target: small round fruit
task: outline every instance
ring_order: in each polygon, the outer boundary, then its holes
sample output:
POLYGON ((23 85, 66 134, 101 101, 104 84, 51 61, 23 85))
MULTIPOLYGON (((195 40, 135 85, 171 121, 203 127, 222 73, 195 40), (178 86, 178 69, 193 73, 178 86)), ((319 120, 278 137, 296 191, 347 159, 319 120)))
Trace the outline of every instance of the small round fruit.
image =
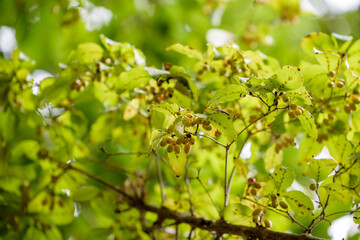
POLYGON ((174 149, 177 154, 179 154, 181 150, 180 145, 175 145, 174 149))
POLYGON ((352 95, 352 99, 353 103, 358 104, 360 103, 360 96, 358 95, 352 95))
POLYGON ((344 107, 345 112, 349 114, 351 113, 351 108, 349 104, 345 104, 344 107))
POLYGON ((167 145, 168 143, 166 138, 162 139, 162 141, 160 142, 160 146, 163 147, 167 145))
POLYGON ((350 103, 350 109, 353 111, 357 110, 356 109, 356 105, 354 103, 350 103))
POLYGON ((189 141, 191 145, 194 145, 196 141, 197 140, 193 137, 191 137, 189 141))
POLYGON ((169 144, 168 149, 167 147, 167 152, 170 153, 174 151, 174 145, 173 144, 169 144))
POLYGON ((331 113, 328 114, 328 119, 332 120, 335 119, 335 114, 331 113))
POLYGON ((332 81, 333 82, 329 82, 327 86, 330 88, 334 88, 335 87, 335 83, 332 81))
POLYGON ((303 114, 303 112, 301 108, 299 107, 297 107, 294 112, 297 116, 298 114, 298 116, 303 114))
POLYGON ((182 138, 178 138, 176 141, 176 144, 180 145, 181 144, 184 142, 182 138))
POLYGON ((327 118, 323 119, 323 123, 328 126, 330 125, 329 119, 325 119, 327 118))
POLYGON ((251 189, 250 192, 252 195, 257 195, 257 193, 256 189, 251 189))
POLYGON ((316 185, 314 184, 310 184, 309 188, 311 189, 309 190, 315 191, 316 189, 316 185))
POLYGON ((171 137, 167 137, 166 140, 167 144, 171 144, 172 142, 172 138, 171 137))
POLYGON ((194 115, 190 113, 188 113, 184 115, 190 119, 194 118, 194 115))
POLYGON ((171 132, 172 134, 174 130, 174 126, 172 124, 168 129, 168 131, 167 132, 171 134, 171 132))
POLYGON ((250 176, 247 180, 249 184, 251 184, 255 182, 255 178, 251 177, 250 176))
POLYGON ((343 82, 340 81, 336 83, 336 87, 339 88, 345 87, 344 86, 344 82, 343 82))
POLYGON ((291 119, 295 119, 296 117, 295 113, 291 111, 290 112, 289 110, 288 115, 291 119))
POLYGON ((210 125, 204 125, 203 123, 203 128, 208 131, 212 130, 212 126, 210 125))
POLYGON ((263 212, 263 210, 258 208, 259 209, 254 210, 252 214, 254 216, 260 216, 263 212))
POLYGON ((190 152, 191 148, 191 144, 189 143, 184 146, 184 151, 186 154, 190 152))
POLYGON ((264 219, 264 223, 266 228, 270 228, 272 225, 271 221, 267 219, 264 219))
POLYGON ((278 143, 276 143, 275 150, 276 153, 279 153, 281 151, 282 147, 282 145, 278 143))
POLYGON ((284 95, 283 94, 282 99, 285 103, 288 103, 290 101, 290 97, 288 95, 284 95))
POLYGON ((255 184, 253 184, 256 189, 261 189, 262 187, 260 183, 256 182, 253 183, 255 184))
POLYGON ((279 204, 281 208, 286 209, 288 208, 288 206, 286 202, 282 201, 280 201, 279 204))
POLYGON ((290 103, 289 106, 291 110, 295 110, 297 107, 298 106, 294 103, 290 103))

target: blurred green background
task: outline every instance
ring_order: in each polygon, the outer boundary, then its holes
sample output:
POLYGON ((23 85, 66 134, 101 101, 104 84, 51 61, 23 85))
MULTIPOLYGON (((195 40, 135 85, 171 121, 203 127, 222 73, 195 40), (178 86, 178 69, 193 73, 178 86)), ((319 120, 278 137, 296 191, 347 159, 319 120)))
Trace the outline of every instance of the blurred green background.
MULTIPOLYGON (((66 61, 67 54, 80 43, 91 41, 99 42, 98 36, 102 34, 117 41, 130 43, 141 49, 147 57, 147 64, 161 67, 162 62, 170 62, 174 64, 182 64, 186 63, 178 54, 164 51, 166 47, 178 42, 205 51, 207 42, 214 41, 221 43, 221 39, 230 39, 239 45, 240 49, 258 49, 266 54, 277 58, 284 65, 297 65, 304 56, 300 48, 300 40, 312 31, 333 32, 360 37, 360 11, 354 8, 359 5, 357 0, 341 1, 342 8, 329 4, 335 1, 323 0, 304 1, 266 0, 119 0, 114 1, 103 0, 5 0, 0 2, 0 26, 6 26, 15 29, 17 43, 22 52, 30 58, 36 61, 36 68, 41 68, 54 73, 58 71, 57 63, 66 61), (352 7, 352 11, 342 14, 346 7, 352 7), (311 8, 320 15, 306 11, 311 8), (227 32, 221 32, 213 29, 221 29, 227 32), (305 10, 300 13, 300 8, 305 10)), ((0 49, 6 54, 5 47, 0 45, 0 49)))

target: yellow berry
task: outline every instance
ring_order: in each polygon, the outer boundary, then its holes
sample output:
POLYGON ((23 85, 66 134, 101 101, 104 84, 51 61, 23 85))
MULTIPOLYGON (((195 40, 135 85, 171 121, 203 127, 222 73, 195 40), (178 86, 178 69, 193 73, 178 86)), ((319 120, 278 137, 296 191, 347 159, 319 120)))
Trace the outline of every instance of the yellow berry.
POLYGON ((180 145, 175 145, 174 149, 177 154, 179 154, 181 150, 180 145))
POLYGON ((247 180, 249 184, 251 184, 255 182, 255 178, 251 177, 249 178, 247 179, 249 180, 247 180))
POLYGON ((184 146, 184 151, 186 154, 190 152, 191 148, 191 143, 190 145, 189 143, 184 146))
POLYGON ((344 86, 344 82, 339 81, 339 82, 336 83, 336 87, 341 88, 344 86))
POLYGON ((191 137, 189 142, 190 142, 191 145, 194 145, 196 141, 194 137, 191 137))
POLYGON ((354 103, 350 103, 350 109, 353 111, 357 110, 356 109, 356 105, 354 103))
POLYGON ((257 193, 256 189, 251 189, 250 192, 252 195, 257 195, 257 193))
POLYGON ((203 128, 208 131, 209 131, 213 128, 212 127, 211 125, 204 125, 203 123, 203 128))
POLYGON ((312 184, 309 186, 310 190, 315 191, 316 189, 316 185, 314 184, 312 184))
POLYGON ((272 225, 271 221, 267 219, 264 219, 264 223, 266 228, 270 228, 272 225))
POLYGON ((324 124, 329 126, 330 124, 329 119, 324 119, 323 122, 324 124))
POLYGON ((286 209, 288 208, 288 206, 286 202, 282 201, 280 201, 279 204, 281 208, 286 209))
POLYGON ((296 116, 294 112, 290 111, 289 110, 288 114, 291 119, 297 118, 296 117, 296 116))
POLYGON ((295 110, 297 107, 298 106, 294 103, 290 103, 289 106, 291 110, 295 110))
POLYGON ((327 86, 330 88, 334 88, 335 84, 333 81, 331 82, 329 82, 327 86))
POLYGON ((297 107, 294 112, 295 114, 299 116, 299 115, 303 114, 303 112, 301 108, 299 107, 297 107))
POLYGON ((260 216, 262 214, 263 210, 258 208, 259 209, 254 210, 252 214, 254 216, 260 216))
POLYGON ((358 104, 360 103, 360 96, 356 95, 352 95, 352 99, 353 103, 358 104))
POLYGON ((351 113, 351 108, 349 104, 345 104, 344 107, 345 112, 349 114, 351 113))
POLYGON ((161 142, 160 141, 160 146, 163 147, 167 145, 168 143, 166 138, 163 138, 161 142))
POLYGON ((169 144, 168 149, 167 147, 167 152, 170 153, 174 151, 174 145, 173 144, 169 144))
POLYGON ((260 183, 256 182, 253 183, 255 184, 253 184, 256 189, 261 189, 261 187, 262 187, 260 183))

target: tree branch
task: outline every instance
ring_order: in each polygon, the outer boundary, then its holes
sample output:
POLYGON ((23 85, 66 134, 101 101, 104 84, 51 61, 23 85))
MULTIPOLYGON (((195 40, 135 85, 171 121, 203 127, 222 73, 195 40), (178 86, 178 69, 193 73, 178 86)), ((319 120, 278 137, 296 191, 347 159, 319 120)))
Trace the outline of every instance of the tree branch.
POLYGON ((279 232, 260 227, 252 227, 232 224, 222 220, 215 221, 195 216, 189 213, 176 212, 165 207, 159 207, 147 204, 141 199, 135 198, 127 194, 120 188, 100 178, 93 174, 70 164, 62 167, 65 169, 71 169, 83 174, 97 181, 123 196, 125 201, 131 206, 141 211, 148 211, 157 214, 158 218, 163 220, 168 219, 174 220, 178 224, 183 223, 188 224, 193 228, 199 228, 217 234, 217 235, 226 234, 262 239, 273 240, 325 240, 308 234, 295 234, 279 232))

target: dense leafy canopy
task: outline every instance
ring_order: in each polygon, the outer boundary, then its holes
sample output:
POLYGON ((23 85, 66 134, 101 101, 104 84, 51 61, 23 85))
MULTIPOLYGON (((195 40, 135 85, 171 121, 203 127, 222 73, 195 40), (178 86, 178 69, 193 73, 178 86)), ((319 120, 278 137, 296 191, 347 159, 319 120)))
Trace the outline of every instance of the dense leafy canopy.
MULTIPOLYGON (((167 63, 160 69, 146 65, 145 55, 140 49, 126 42, 118 42, 102 35, 94 42, 84 42, 73 48, 54 76, 40 81, 38 95, 33 94, 34 82, 30 73, 37 65, 31 60, 21 58, 19 48, 14 51, 11 58, 0 58, 0 239, 164 239, 173 238, 208 239, 219 237, 230 239, 238 237, 277 239, 315 239, 312 235, 327 238, 326 230, 330 222, 344 215, 353 214, 355 223, 359 223, 360 164, 359 159, 360 129, 359 107, 360 99, 360 40, 352 39, 341 41, 336 34, 313 32, 303 38, 301 44, 304 60, 296 66, 281 65, 278 60, 255 50, 243 50, 233 43, 221 46, 208 45, 206 51, 178 43, 171 43, 166 50, 176 53, 179 59, 188 59, 183 66, 167 63), (325 146, 330 152, 329 160, 314 158, 325 146)), ((272 10, 281 15, 283 21, 295 20, 299 10, 297 1, 273 1, 272 10)), ((77 20, 66 9, 63 15, 71 18, 69 22, 77 20)))

